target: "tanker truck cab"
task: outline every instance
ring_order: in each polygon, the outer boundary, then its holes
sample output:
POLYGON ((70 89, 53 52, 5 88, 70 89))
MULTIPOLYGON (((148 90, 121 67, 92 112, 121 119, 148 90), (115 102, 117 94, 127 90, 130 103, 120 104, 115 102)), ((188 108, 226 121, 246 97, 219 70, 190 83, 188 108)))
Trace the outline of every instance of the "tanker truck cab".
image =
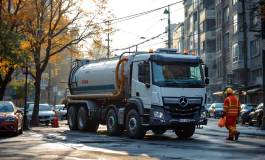
POLYGON ((108 135, 121 135, 125 130, 130 138, 140 138, 144 137, 147 131, 151 130, 156 134, 162 134, 170 129, 175 131, 176 135, 180 138, 188 138, 192 136, 195 130, 195 125, 207 125, 207 118, 202 116, 202 111, 206 102, 207 97, 206 92, 206 86, 209 82, 208 77, 208 69, 203 63, 200 57, 191 55, 177 54, 176 50, 164 48, 158 49, 155 53, 143 52, 138 52, 126 57, 122 55, 113 59, 97 60, 93 61, 87 60, 76 60, 70 72, 68 81, 69 90, 71 94, 67 96, 68 116, 68 124, 70 129, 83 131, 96 132, 100 124, 107 126, 108 135))
POLYGON ((204 71, 203 68, 203 63, 199 56, 176 54, 154 53, 155 54, 141 54, 134 57, 132 73, 132 87, 131 92, 132 98, 140 99, 143 105, 144 110, 150 115, 148 116, 142 115, 142 123, 155 133, 159 134, 163 133, 168 129, 173 129, 178 136, 182 138, 187 138, 192 136, 195 130, 195 125, 198 124, 207 125, 207 119, 201 120, 201 113, 206 101, 206 86, 209 82, 208 77, 208 70, 206 66, 204 71))

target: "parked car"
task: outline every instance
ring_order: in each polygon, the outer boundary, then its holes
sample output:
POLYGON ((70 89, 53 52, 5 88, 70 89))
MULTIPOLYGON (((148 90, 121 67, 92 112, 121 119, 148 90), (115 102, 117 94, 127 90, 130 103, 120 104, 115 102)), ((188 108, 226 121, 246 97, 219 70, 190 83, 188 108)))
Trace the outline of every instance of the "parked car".
MULTIPOLYGON (((47 104, 39 104, 39 123, 45 124, 48 125, 53 123, 54 119, 54 112, 53 112, 51 107, 47 104)), ((32 120, 32 116, 33 112, 34 104, 30 104, 29 107, 29 118, 30 122, 32 120)))
POLYGON ((240 122, 242 122, 242 124, 245 124, 245 122, 248 122, 250 117, 249 115, 257 105, 258 104, 241 104, 240 109, 241 107, 241 110, 239 114, 238 119, 237 121, 240 122))
POLYGON ((61 119, 67 119, 67 107, 66 109, 65 105, 56 105, 55 108, 56 112, 59 112, 61 117, 61 119))
POLYGON ((23 117, 21 113, 22 111, 17 108, 13 102, 9 101, 0 101, 0 132, 9 132, 13 133, 14 136, 16 136, 23 133, 23 117))
POLYGON ((257 124, 259 127, 262 123, 263 111, 263 103, 259 104, 255 109, 254 107, 253 111, 249 114, 249 118, 250 116, 248 123, 249 121, 249 125, 257 124))
POLYGON ((224 105, 223 103, 213 103, 209 109, 209 117, 215 117, 213 118, 220 117, 222 116, 222 113, 224 105))
POLYGON ((211 105, 212 104, 206 104, 205 107, 206 116, 209 117, 209 109, 211 105))

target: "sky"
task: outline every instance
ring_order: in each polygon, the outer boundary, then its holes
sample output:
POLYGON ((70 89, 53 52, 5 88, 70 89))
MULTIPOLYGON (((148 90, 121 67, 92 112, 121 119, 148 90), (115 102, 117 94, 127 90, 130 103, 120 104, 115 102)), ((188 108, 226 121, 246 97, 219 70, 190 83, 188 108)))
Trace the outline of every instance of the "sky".
MULTIPOLYGON (((169 26, 167 21, 168 15, 163 14, 164 8, 163 9, 147 14, 137 18, 114 24, 113 28, 120 29, 115 34, 110 36, 110 49, 113 55, 119 55, 124 52, 129 50, 116 51, 112 50, 124 48, 134 45, 165 32, 165 27, 169 26)), ((147 11, 166 6, 173 3, 179 2, 181 0, 109 0, 107 7, 107 9, 112 11, 116 18, 124 17, 127 16, 147 11)), ((147 51, 150 49, 155 49, 157 48, 166 47, 166 45, 163 41, 167 40, 167 34, 165 34, 155 39, 138 46, 138 51, 147 51)), ((184 21, 184 7, 182 3, 183 2, 170 6, 171 13, 170 16, 171 23, 178 23, 184 21)), ((90 0, 84 0, 84 7, 88 9, 92 5, 90 0)), ((107 35, 102 35, 103 39, 107 39, 107 35)), ((135 47, 130 50, 135 52, 135 47)), ((107 42, 104 43, 107 45, 107 42)))

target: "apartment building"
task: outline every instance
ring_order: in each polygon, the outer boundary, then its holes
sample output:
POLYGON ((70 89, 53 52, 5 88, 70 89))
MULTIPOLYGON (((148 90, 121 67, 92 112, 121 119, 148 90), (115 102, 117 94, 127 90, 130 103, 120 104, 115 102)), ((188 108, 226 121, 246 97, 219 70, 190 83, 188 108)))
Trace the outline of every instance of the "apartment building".
POLYGON ((231 87, 237 92, 235 92, 240 98, 241 103, 245 103, 245 97, 248 103, 260 103, 262 100, 262 91, 261 87, 262 83, 262 73, 261 50, 261 40, 260 33, 255 32, 261 29, 260 19, 258 15, 259 11, 258 5, 253 1, 245 0, 247 33, 247 69, 248 69, 247 74, 244 67, 244 50, 243 21, 243 10, 242 1, 236 0, 216 0, 216 55, 217 77, 217 83, 216 85, 218 90, 214 95, 219 95, 223 98, 220 93, 224 91, 226 87, 231 87), (245 75, 248 74, 247 84, 248 82, 248 89, 245 93, 244 88, 244 84, 246 80, 245 75))
POLYGON ((173 31, 173 46, 171 47, 178 49, 178 52, 183 53, 184 51, 184 23, 179 23, 173 31))
POLYGON ((208 100, 207 98, 208 104, 215 101, 211 95, 217 90, 216 85, 216 46, 215 18, 215 0, 184 0, 183 4, 184 6, 184 50, 188 50, 190 53, 194 52, 201 57, 204 62, 209 68, 209 73, 210 83, 207 87, 208 100))

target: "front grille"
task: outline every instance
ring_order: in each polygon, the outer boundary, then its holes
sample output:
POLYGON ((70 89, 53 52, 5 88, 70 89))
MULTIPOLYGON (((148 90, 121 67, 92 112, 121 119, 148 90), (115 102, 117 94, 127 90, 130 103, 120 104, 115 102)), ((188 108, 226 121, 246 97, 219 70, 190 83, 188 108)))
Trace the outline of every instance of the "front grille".
POLYGON ((39 116, 39 119, 46 119, 50 118, 50 116, 39 116))

